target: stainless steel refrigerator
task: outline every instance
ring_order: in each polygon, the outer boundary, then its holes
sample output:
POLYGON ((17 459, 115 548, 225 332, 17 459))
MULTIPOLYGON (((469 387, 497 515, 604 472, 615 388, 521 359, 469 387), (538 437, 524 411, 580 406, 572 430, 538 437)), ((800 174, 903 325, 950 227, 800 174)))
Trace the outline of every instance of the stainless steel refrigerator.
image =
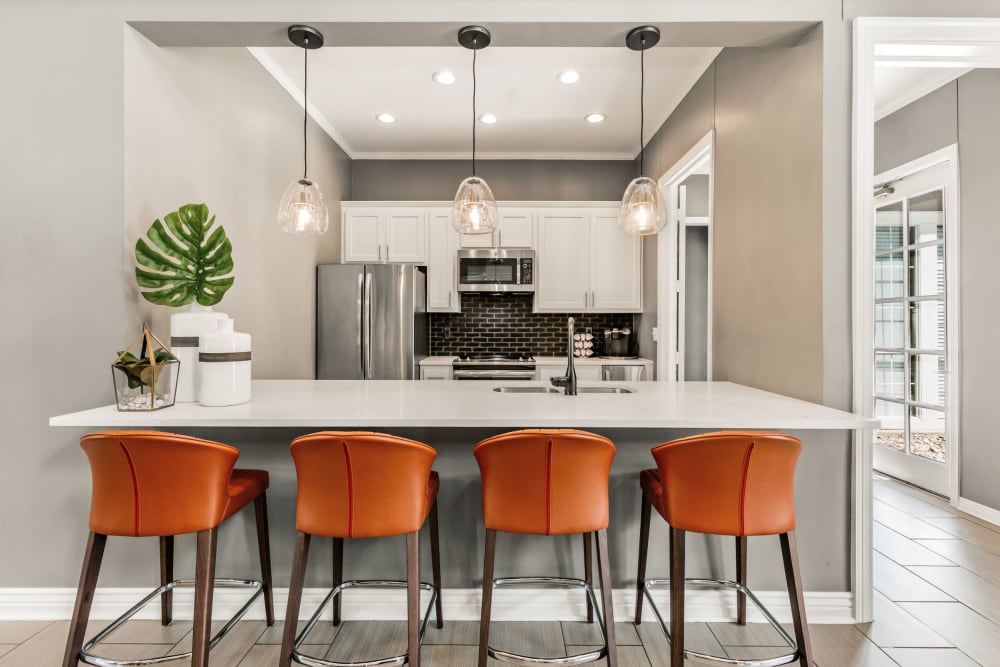
POLYGON ((426 308, 426 274, 424 268, 406 264, 331 264, 317 266, 317 310, 316 371, 317 379, 375 379, 394 380, 419 378, 419 362, 429 354, 429 320, 426 308))

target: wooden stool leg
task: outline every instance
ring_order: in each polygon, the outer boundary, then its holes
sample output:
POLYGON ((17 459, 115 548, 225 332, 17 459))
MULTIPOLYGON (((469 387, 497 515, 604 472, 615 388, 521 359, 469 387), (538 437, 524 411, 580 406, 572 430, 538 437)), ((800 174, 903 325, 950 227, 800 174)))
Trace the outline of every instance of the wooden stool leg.
MULTIPOLYGON (((736 555, 737 583, 747 586, 747 553, 748 539, 744 536, 738 536, 736 539, 736 555)), ((747 604, 746 595, 742 592, 738 592, 737 597, 737 623, 742 626, 746 625, 746 616, 747 604)))
POLYGON ((279 658, 279 667, 291 667, 291 655, 296 635, 311 535, 298 531, 292 565, 281 651, 279 658))
POLYGON ((254 507, 256 523, 258 545, 266 618, 267 626, 274 626, 272 571, 270 554, 269 535, 266 496, 266 492, 254 499, 254 507))
POLYGON ((435 499, 431 508, 429 517, 430 525, 431 552, 433 583, 437 593, 435 608, 438 629, 443 628, 442 597, 439 532, 437 500, 435 499))
MULTIPOLYGON (((593 549, 592 544, 591 533, 588 532, 583 534, 584 554, 584 560, 585 580, 588 585, 593 585, 592 574, 592 555, 593 549)), ((593 623, 593 608, 591 599, 589 594, 585 593, 587 614, 587 623, 593 623)))
POLYGON ((671 607, 671 667, 684 667, 684 604, 685 582, 685 531, 670 527, 670 585, 671 607))
POLYGON ((207 667, 209 663, 209 655, 211 632, 212 605, 216 559, 218 527, 197 533, 196 575, 194 605, 194 617, 192 635, 192 667, 207 667))
POLYGON ((407 615, 408 637, 408 664, 412 667, 420 667, 420 581, 419 556, 419 530, 406 535, 407 562, 407 615))
POLYGON ((79 660, 79 655, 85 639, 86 628, 92 604, 107 538, 104 534, 90 532, 86 546, 81 575, 63 661, 63 667, 77 667, 79 660))
POLYGON ((812 667, 812 654, 801 580, 800 576, 796 542, 794 532, 780 534, 781 547, 785 570, 786 580, 790 601, 800 665, 806 667, 812 667))
POLYGON ((609 563, 607 537, 607 531, 603 529, 595 533, 598 551, 598 567, 602 597, 603 614, 608 645, 607 667, 614 667, 618 666, 614 612, 612 596, 612 587, 609 563))
MULTIPOLYGON (((344 538, 332 538, 332 558, 333 580, 333 587, 340 585, 343 581, 344 538)), ((337 595, 332 602, 333 608, 333 617, 332 624, 337 627, 341 622, 341 607, 342 595, 337 595)))
MULTIPOLYGON (((162 536, 159 538, 160 550, 160 581, 161 585, 165 585, 173 580, 174 551, 174 536, 162 536)), ((161 621, 163 626, 169 625, 172 621, 172 600, 173 602, 172 590, 164 592, 161 596, 161 621)))
POLYGON ((490 620, 492 599, 496 542, 497 532, 487 528, 486 533, 484 562, 482 603, 478 667, 487 667, 490 626, 490 620))
POLYGON ((641 503, 639 554, 637 577, 635 623, 637 625, 641 624, 642 611, 644 600, 645 581, 651 513, 651 503, 643 492, 641 503))

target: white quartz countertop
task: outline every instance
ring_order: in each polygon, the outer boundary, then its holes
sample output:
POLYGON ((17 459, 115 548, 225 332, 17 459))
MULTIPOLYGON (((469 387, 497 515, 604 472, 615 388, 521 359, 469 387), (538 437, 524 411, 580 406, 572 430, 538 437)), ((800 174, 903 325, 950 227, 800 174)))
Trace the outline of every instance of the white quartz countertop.
MULTIPOLYGON (((876 421, 838 410, 736 384, 724 382, 687 382, 581 383, 581 387, 623 385, 636 390, 631 394, 588 394, 569 397, 561 394, 506 394, 492 391, 498 382, 349 381, 254 380, 252 401, 239 406, 206 408, 190 402, 150 413, 120 412, 112 405, 51 417, 50 426, 107 428, 242 427, 337 428, 426 427, 520 427, 745 429, 824 430, 850 430, 877 427, 876 421)), ((548 384, 541 382, 517 382, 517 386, 548 384)))
MULTIPOLYGON (((628 365, 653 364, 652 360, 643 358, 633 359, 611 358, 591 357, 587 358, 575 358, 574 363, 580 365, 628 365)), ((420 362, 420 366, 451 366, 456 357, 452 356, 430 356, 420 362)), ((567 357, 535 357, 535 363, 542 366, 553 365, 563 365, 567 364, 567 357)))

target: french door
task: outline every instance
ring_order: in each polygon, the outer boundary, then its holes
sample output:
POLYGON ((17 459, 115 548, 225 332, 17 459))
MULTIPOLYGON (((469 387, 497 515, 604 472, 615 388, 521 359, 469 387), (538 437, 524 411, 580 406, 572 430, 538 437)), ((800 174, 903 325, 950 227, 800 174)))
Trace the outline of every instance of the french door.
POLYGON ((874 336, 874 416, 882 422, 875 434, 874 468, 936 493, 950 497, 952 480, 951 466, 956 437, 954 396, 956 361, 954 353, 956 269, 957 247, 953 247, 957 220, 957 165, 953 159, 889 183, 875 199, 874 336))

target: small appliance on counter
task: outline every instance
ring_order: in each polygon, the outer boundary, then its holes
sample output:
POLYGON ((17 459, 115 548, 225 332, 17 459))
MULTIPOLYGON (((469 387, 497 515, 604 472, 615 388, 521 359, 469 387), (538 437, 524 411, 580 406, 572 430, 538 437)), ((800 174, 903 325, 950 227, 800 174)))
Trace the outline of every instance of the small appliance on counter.
POLYGON ((605 358, 630 359, 634 359, 638 358, 638 346, 634 335, 631 328, 626 327, 620 329, 616 328, 604 330, 604 334, 605 358))

